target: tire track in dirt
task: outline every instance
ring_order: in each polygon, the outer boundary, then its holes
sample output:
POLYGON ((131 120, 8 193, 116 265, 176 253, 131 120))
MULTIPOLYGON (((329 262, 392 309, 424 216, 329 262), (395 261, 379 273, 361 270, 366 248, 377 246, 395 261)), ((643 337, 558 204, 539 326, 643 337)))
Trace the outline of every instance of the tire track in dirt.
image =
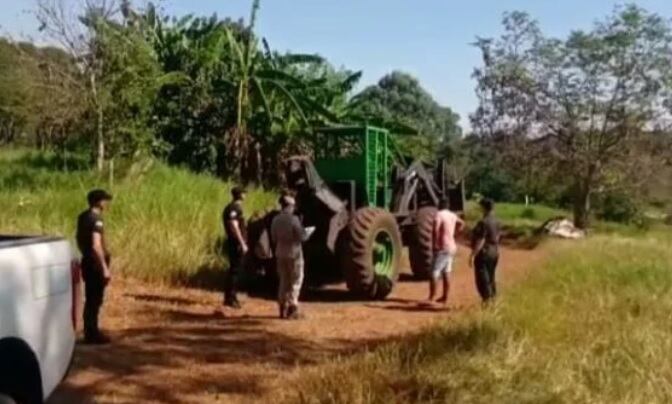
MULTIPOLYGON (((303 367, 321 364, 334 355, 357 351, 411 333, 460 313, 464 308, 478 303, 472 272, 467 263, 467 250, 462 248, 457 260, 448 308, 421 305, 428 293, 426 282, 401 281, 390 298, 383 302, 351 302, 343 284, 311 293, 303 308, 308 318, 297 322, 277 321, 275 302, 253 298, 244 299, 244 309, 227 318, 213 316, 213 309, 221 300, 220 294, 198 290, 156 286, 117 279, 111 286, 105 304, 102 323, 114 339, 114 344, 104 347, 78 346, 72 371, 69 378, 50 400, 50 404, 71 403, 120 403, 159 402, 166 403, 269 402, 275 388, 282 388, 283 376, 300 371, 303 367)), ((503 287, 519 281, 531 270, 539 266, 550 250, 546 245, 533 250, 503 249, 498 277, 503 287)))

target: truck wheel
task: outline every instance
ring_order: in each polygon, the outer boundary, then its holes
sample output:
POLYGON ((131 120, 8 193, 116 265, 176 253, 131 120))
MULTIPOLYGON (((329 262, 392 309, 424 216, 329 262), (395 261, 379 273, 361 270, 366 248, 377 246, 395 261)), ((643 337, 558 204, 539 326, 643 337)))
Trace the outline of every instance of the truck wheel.
POLYGON ((383 209, 375 208, 362 208, 356 212, 347 230, 347 237, 343 254, 341 255, 345 261, 343 265, 347 284, 350 291, 362 297, 370 299, 384 299, 391 292, 398 277, 401 258, 402 245, 400 232, 396 220, 393 215, 383 209))
POLYGON ((6 399, 9 397, 19 403, 39 403, 43 402, 43 390, 39 363, 36 355, 25 341, 13 337, 10 337, 0 340, 0 357, 2 360, 0 363, 0 397, 6 399))
POLYGON ((433 225, 437 210, 435 207, 426 207, 419 210, 416 217, 416 225, 413 231, 412 241, 409 247, 409 257, 412 271, 414 276, 418 279, 428 279, 433 265, 433 225))

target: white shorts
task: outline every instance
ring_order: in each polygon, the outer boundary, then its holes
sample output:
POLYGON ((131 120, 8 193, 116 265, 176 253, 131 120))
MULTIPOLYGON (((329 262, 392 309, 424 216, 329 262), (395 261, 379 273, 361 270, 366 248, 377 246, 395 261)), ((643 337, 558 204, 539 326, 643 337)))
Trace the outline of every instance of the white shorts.
POLYGON ((455 255, 447 251, 440 251, 435 253, 434 261, 432 271, 432 275, 435 279, 440 277, 444 273, 449 275, 452 272, 455 255))

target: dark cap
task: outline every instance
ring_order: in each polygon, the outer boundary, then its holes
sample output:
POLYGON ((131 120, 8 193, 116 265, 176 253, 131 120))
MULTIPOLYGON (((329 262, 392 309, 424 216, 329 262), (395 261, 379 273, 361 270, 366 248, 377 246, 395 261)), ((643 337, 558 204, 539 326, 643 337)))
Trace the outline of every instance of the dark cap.
POLYGON ((295 206, 296 202, 294 197, 290 195, 284 195, 280 197, 279 202, 280 206, 284 209, 290 206, 295 206))
POLYGON ((244 188, 237 186, 236 186, 232 188, 231 193, 232 197, 237 200, 240 199, 245 192, 244 188))
POLYGON ((482 198, 479 203, 482 208, 487 212, 491 212, 494 208, 494 202, 492 199, 488 198, 482 198))
POLYGON ((105 200, 109 201, 113 199, 112 195, 106 191, 101 189, 97 189, 90 191, 87 196, 87 199, 90 206, 96 205, 98 203, 105 200))

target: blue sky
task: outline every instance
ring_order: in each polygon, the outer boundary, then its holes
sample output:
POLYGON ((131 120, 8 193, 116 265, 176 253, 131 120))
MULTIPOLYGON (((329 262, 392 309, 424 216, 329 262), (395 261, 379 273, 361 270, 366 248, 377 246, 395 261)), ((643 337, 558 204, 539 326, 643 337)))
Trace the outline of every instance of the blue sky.
MULTIPOLYGON (((329 59, 333 64, 364 72, 363 85, 374 83, 383 75, 393 70, 404 70, 418 77, 423 85, 439 102, 452 108, 462 116, 461 123, 466 126, 468 115, 477 105, 471 73, 480 62, 478 51, 469 44, 478 36, 495 36, 501 32, 501 16, 507 10, 525 10, 539 20, 542 28, 548 35, 563 36, 573 29, 590 27, 593 21, 606 15, 623 1, 605 0, 477 0, 465 1, 443 0, 262 0, 258 32, 267 38, 273 48, 281 51, 290 50, 297 52, 319 53, 329 59)), ((221 16, 248 17, 251 0, 163 0, 162 4, 167 13, 181 15, 192 13, 198 15, 209 15, 215 12, 221 16)), ((31 0, 0 0, 0 33, 9 33, 16 37, 23 35, 34 35, 37 24, 30 12, 35 3, 31 0)), ((672 14, 672 0, 640 0, 635 3, 670 18, 672 14)), ((74 4, 80 0, 69 0, 74 4)))

